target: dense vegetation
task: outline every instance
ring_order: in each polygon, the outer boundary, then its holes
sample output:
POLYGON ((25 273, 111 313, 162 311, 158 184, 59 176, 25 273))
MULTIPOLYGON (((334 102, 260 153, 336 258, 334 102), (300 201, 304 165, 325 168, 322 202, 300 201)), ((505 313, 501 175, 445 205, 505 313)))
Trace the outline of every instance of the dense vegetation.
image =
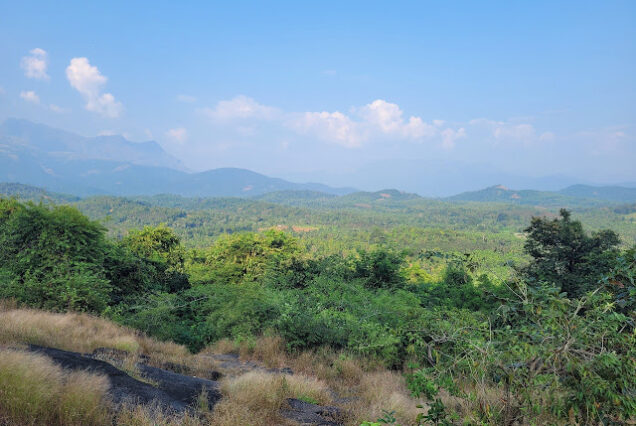
MULTIPOLYGON (((226 338, 248 343, 263 335, 281 336, 290 352, 331 348, 383 363, 386 367, 404 372, 412 394, 431 399, 430 409, 416 421, 442 424, 460 420, 467 415, 462 403, 483 423, 550 422, 619 423, 636 417, 636 336, 634 326, 636 319, 636 251, 618 237, 629 238, 633 233, 598 229, 603 220, 597 212, 578 211, 580 218, 598 217, 590 232, 566 210, 538 217, 540 210, 515 206, 497 210, 497 205, 450 205, 391 194, 357 196, 349 206, 341 198, 318 201, 309 195, 295 201, 295 206, 236 199, 197 201, 168 196, 139 200, 97 197, 74 204, 92 217, 110 216, 111 237, 106 227, 69 206, 23 203, 13 199, 0 199, 0 298, 11 298, 27 306, 57 311, 83 311, 103 315, 159 338, 184 344, 194 351, 226 338)), ((390 412, 383 421, 392 422, 390 412)))

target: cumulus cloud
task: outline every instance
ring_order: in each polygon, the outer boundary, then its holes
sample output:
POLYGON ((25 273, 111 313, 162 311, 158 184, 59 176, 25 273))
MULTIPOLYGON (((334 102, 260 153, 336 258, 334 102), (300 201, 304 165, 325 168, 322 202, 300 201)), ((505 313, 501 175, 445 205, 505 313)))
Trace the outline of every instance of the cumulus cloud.
POLYGON ((334 142, 347 147, 357 147, 361 145, 362 138, 359 132, 358 125, 352 121, 349 117, 340 112, 307 112, 299 114, 293 117, 287 123, 289 127, 303 134, 311 133, 322 139, 334 142))
POLYGON ((103 76, 96 66, 92 66, 87 58, 84 57, 72 58, 69 65, 66 69, 66 75, 70 85, 80 93, 84 98, 86 102, 85 108, 89 111, 95 112, 104 116, 114 118, 119 116, 123 110, 123 106, 120 102, 116 101, 113 95, 109 93, 102 93, 102 87, 107 83, 107 77, 103 76))
POLYGON ((166 136, 174 142, 181 144, 185 142, 186 141, 188 137, 188 133, 186 129, 184 128, 174 128, 167 131, 166 136))
POLYGON ((232 99, 219 101, 214 108, 202 108, 203 114, 217 121, 227 121, 239 119, 246 119, 250 118, 264 120, 270 120, 279 116, 280 111, 276 108, 260 104, 253 99, 243 95, 239 95, 232 99))
POLYGON ((307 135, 349 148, 355 148, 375 140, 391 140, 395 141, 406 140, 415 141, 436 140, 446 148, 452 148, 456 140, 466 136, 466 129, 447 126, 443 120, 434 120, 430 123, 425 122, 421 117, 415 116, 406 117, 401 109, 397 104, 378 99, 364 106, 351 108, 350 115, 337 111, 284 112, 277 108, 261 104, 251 98, 241 95, 229 100, 222 100, 213 108, 205 108, 200 111, 216 122, 228 122, 241 119, 241 126, 237 127, 237 133, 248 120, 263 120, 275 123, 303 135, 307 135))
POLYGON ((177 94, 177 101, 184 103, 192 103, 196 102, 197 99, 193 96, 183 94, 179 94, 178 96, 177 94))
POLYGON ((332 113, 326 112, 306 112, 296 118, 295 127, 304 130, 313 130, 323 139, 328 139, 347 147, 358 147, 367 141, 380 138, 422 140, 441 135, 434 125, 425 122, 420 117, 412 116, 405 120, 403 112, 397 104, 378 99, 362 107, 352 109, 355 116, 353 118, 337 111, 332 113))
POLYGON ((446 149, 451 149, 455 147, 455 141, 466 137, 466 132, 463 127, 456 130, 449 128, 447 128, 441 131, 442 141, 442 146, 446 149))
POLYGON ((48 60, 48 55, 46 51, 40 48, 36 48, 29 51, 30 55, 22 57, 21 62, 21 68, 24 70, 26 77, 36 79, 49 79, 49 75, 47 74, 48 60))
POLYGON ((40 103, 40 99, 38 95, 33 91, 21 91, 20 95, 20 99, 21 98, 26 101, 31 103, 38 104, 40 103))

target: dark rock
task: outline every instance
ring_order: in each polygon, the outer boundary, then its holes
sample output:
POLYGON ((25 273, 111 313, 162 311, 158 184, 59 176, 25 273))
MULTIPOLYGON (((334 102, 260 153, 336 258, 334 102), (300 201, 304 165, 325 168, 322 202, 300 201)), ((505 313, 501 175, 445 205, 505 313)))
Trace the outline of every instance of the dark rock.
POLYGON ((188 376, 183 375, 142 364, 137 365, 140 372, 147 378, 157 383, 159 388, 176 400, 188 405, 195 404, 203 391, 207 392, 208 406, 211 409, 221 397, 217 382, 211 380, 188 376))
POLYGON ((109 379, 110 385, 109 393, 115 404, 121 404, 126 402, 146 404, 157 403, 161 406, 179 412, 184 411, 187 407, 186 403, 169 395, 162 390, 135 379, 106 362, 88 357, 78 353, 34 345, 30 345, 28 350, 45 355, 64 368, 74 370, 85 370, 105 375, 109 379))
POLYGON ((289 398, 286 401, 290 408, 281 410, 281 415, 286 418, 297 422, 302 425, 329 426, 336 426, 344 424, 338 420, 342 417, 342 413, 339 408, 330 406, 322 406, 310 403, 294 398, 289 398))

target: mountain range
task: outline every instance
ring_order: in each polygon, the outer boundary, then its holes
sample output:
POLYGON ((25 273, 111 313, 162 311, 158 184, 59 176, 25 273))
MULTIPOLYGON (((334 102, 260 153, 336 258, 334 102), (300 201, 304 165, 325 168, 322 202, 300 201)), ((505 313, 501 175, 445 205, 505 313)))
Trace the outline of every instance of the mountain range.
POLYGON ((336 188, 316 183, 294 183, 281 179, 269 177, 249 170, 234 168, 224 168, 189 174, 181 162, 164 151, 159 144, 153 141, 139 143, 131 142, 120 136, 85 137, 25 120, 8 119, 0 127, 0 181, 17 182, 44 187, 49 190, 80 195, 110 194, 115 195, 149 195, 163 193, 174 193, 189 196, 217 197, 222 196, 254 196, 276 191, 295 190, 321 191, 330 194, 339 195, 355 191, 350 188, 336 188))
MULTIPOLYGON (((359 187, 374 188, 398 187, 401 191, 389 190, 353 193, 358 191, 350 187, 336 187, 318 183, 297 183, 238 168, 220 168, 191 174, 180 161, 163 150, 157 142, 131 142, 121 136, 106 136, 86 137, 22 119, 7 119, 0 127, 0 181, 26 184, 44 188, 48 191, 71 194, 77 196, 100 195, 142 196, 161 194, 178 194, 185 197, 256 197, 264 201, 300 204, 350 193, 362 204, 375 200, 393 202, 422 194, 430 195, 451 201, 486 201, 547 206, 576 205, 593 205, 601 203, 636 203, 636 185, 612 186, 584 185, 568 177, 556 176, 541 178, 527 178, 498 173, 485 166, 469 166, 438 161, 406 160, 398 164, 393 160, 370 166, 366 169, 331 181, 353 183, 359 187), (534 190, 515 190, 499 185, 491 186, 500 177, 507 185, 519 188, 534 188, 534 190)), ((327 175, 316 175, 317 180, 328 179, 327 175)))

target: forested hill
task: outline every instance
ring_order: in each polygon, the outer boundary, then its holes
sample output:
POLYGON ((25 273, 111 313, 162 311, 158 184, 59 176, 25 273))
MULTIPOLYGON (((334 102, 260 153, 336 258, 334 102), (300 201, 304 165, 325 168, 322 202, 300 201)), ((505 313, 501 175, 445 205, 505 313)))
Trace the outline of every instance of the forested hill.
POLYGON ((610 186, 601 186, 601 187, 585 185, 573 185, 558 192, 565 195, 575 197, 602 200, 623 203, 636 203, 636 188, 632 187, 610 186))
POLYGON ((445 198, 450 201, 497 202, 551 207, 568 206, 572 207, 597 206, 610 203, 636 203, 636 188, 630 188, 615 186, 598 187, 585 185, 576 185, 557 191, 518 190, 510 189, 502 185, 496 185, 477 191, 466 192, 445 198))
MULTIPOLYGON (((189 246, 205 246, 223 234, 244 231, 257 231, 273 227, 287 230, 327 251, 340 247, 352 248, 364 241, 386 241, 415 249, 433 247, 460 251, 466 248, 481 248, 509 250, 505 247, 518 247, 521 242, 518 236, 533 216, 557 216, 559 207, 539 207, 532 205, 485 202, 462 202, 423 198, 416 195, 391 190, 375 192, 359 192, 341 196, 335 196, 312 191, 287 191, 270 193, 257 198, 219 197, 214 198, 188 197, 168 194, 130 197, 96 196, 83 199, 47 192, 39 188, 16 184, 5 184, 0 187, 0 193, 26 200, 72 204, 93 219, 102 221, 112 235, 121 237, 131 229, 163 223, 173 228, 189 246)), ((572 208, 588 229, 595 230, 606 228, 615 229, 622 237, 625 245, 636 244, 636 204, 615 205, 606 203, 592 206, 565 205, 572 208)))

